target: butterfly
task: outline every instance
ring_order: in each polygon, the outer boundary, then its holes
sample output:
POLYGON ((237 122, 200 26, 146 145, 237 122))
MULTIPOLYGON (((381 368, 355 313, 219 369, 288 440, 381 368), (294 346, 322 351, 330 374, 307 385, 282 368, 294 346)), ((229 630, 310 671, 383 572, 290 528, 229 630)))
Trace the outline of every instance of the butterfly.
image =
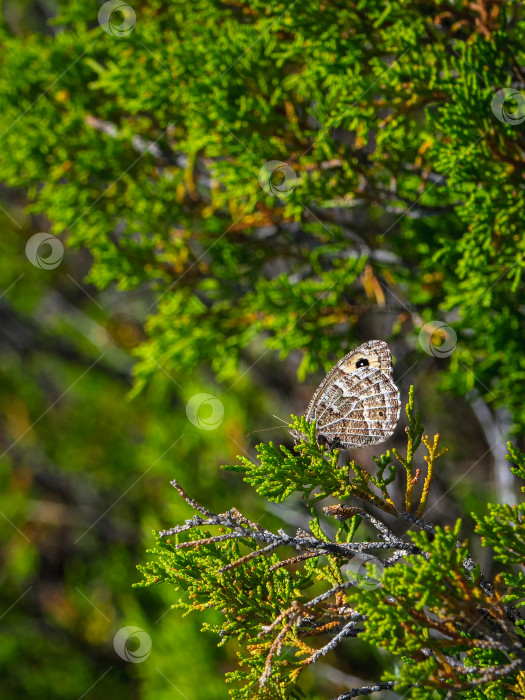
MULTIPOLYGON (((371 340, 361 345, 341 359, 329 372, 316 391, 308 406, 305 416, 308 421, 316 420, 316 439, 319 446, 326 445, 331 449, 339 448, 343 449, 377 444, 392 436, 399 418, 401 405, 399 388, 393 382, 391 353, 386 343, 378 340, 371 340)), ((304 435, 298 431, 289 431, 297 439, 305 439, 304 435)))

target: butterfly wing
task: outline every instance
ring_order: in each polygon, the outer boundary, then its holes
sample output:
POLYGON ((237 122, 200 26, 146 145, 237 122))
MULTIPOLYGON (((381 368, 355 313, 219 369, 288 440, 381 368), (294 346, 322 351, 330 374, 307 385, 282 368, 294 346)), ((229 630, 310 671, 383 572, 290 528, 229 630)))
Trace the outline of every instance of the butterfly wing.
POLYGON ((309 404, 305 415, 308 421, 314 419, 311 413, 311 409, 315 405, 319 398, 341 374, 347 374, 360 368, 359 365, 366 361, 366 366, 376 367, 392 378, 392 358, 388 346, 385 342, 377 340, 372 340, 363 344, 343 357, 330 371, 326 376, 314 394, 309 404))
POLYGON ((392 435, 398 422, 401 405, 399 391, 392 379, 392 365, 391 354, 385 342, 374 340, 363 344, 340 360, 325 378, 314 395, 305 415, 308 420, 316 420, 318 442, 327 444, 331 447, 358 447, 380 443, 392 435))

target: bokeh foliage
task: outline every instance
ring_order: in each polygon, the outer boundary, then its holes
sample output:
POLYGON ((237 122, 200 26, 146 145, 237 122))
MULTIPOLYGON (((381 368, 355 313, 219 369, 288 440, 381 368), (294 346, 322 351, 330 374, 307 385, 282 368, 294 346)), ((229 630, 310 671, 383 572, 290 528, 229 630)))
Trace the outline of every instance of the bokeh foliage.
MULTIPOLYGON (((131 386, 129 349, 116 344, 108 330, 117 310, 127 311, 123 318, 132 318, 129 302, 118 296, 97 297, 100 308, 76 286, 74 278, 88 261, 68 256, 55 272, 35 269, 23 255, 25 236, 5 218, 0 244, 3 296, 0 301, 1 465, 0 527, 2 542, 0 612, 1 695, 6 698, 77 699, 89 690, 88 698, 173 698, 173 684, 189 697, 221 698, 224 694, 217 682, 217 666, 227 661, 212 639, 200 640, 200 621, 178 621, 174 635, 169 589, 139 595, 130 589, 157 520, 183 516, 183 512, 166 499, 166 488, 175 471, 189 464, 202 492, 226 505, 232 489, 216 479, 216 459, 231 460, 239 448, 219 433, 203 434, 186 419, 183 401, 208 384, 195 378, 180 392, 170 380, 155 383, 131 404, 126 398, 131 386), (142 664, 128 663, 117 656, 112 643, 116 631, 126 625, 141 627, 154 639, 150 660, 142 664), (194 677, 199 677, 199 694, 195 693, 194 677)), ((228 416, 228 431, 234 435, 242 429, 244 411, 257 411, 257 402, 240 387, 237 393, 221 397, 228 416)))

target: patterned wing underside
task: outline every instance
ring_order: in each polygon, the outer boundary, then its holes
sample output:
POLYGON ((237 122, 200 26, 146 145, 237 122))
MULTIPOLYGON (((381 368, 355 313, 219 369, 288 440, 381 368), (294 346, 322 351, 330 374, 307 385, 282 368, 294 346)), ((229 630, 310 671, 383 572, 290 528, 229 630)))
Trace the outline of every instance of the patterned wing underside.
POLYGON ((376 368, 364 367, 348 374, 343 374, 330 383, 318 399, 310 408, 306 416, 308 420, 315 420, 317 424, 317 436, 320 442, 325 442, 332 447, 358 447, 380 443, 392 435, 398 422, 400 410, 400 400, 399 391, 388 375, 376 368))
POLYGON ((361 360, 365 359, 369 362, 368 366, 378 368, 392 379, 392 360, 390 351, 386 343, 382 341, 374 340, 363 344, 343 357, 329 372, 316 391, 309 404, 306 413, 307 418, 311 408, 332 382, 342 374, 349 373, 357 369, 356 364, 361 360))
POLYGON ((306 418, 317 422, 317 438, 331 447, 358 447, 380 443, 392 435, 399 419, 400 407, 399 391, 392 379, 392 361, 388 346, 382 341, 374 340, 363 344, 340 360, 327 375, 315 393, 307 409, 306 418), (367 366, 358 366, 365 361, 367 366))

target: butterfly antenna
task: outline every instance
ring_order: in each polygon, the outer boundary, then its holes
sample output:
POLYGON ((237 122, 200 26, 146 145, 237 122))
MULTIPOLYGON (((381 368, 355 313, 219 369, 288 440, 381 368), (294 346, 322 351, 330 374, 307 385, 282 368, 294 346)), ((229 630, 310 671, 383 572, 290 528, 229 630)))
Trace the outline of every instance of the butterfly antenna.
POLYGON ((289 425, 289 422, 285 420, 274 414, 272 414, 274 418, 275 418, 281 421, 287 426, 289 425))
POLYGON ((250 432, 245 435, 246 438, 254 434, 255 433, 263 432, 277 429, 281 429, 284 427, 282 426, 274 426, 274 427, 263 429, 258 429, 250 432))

